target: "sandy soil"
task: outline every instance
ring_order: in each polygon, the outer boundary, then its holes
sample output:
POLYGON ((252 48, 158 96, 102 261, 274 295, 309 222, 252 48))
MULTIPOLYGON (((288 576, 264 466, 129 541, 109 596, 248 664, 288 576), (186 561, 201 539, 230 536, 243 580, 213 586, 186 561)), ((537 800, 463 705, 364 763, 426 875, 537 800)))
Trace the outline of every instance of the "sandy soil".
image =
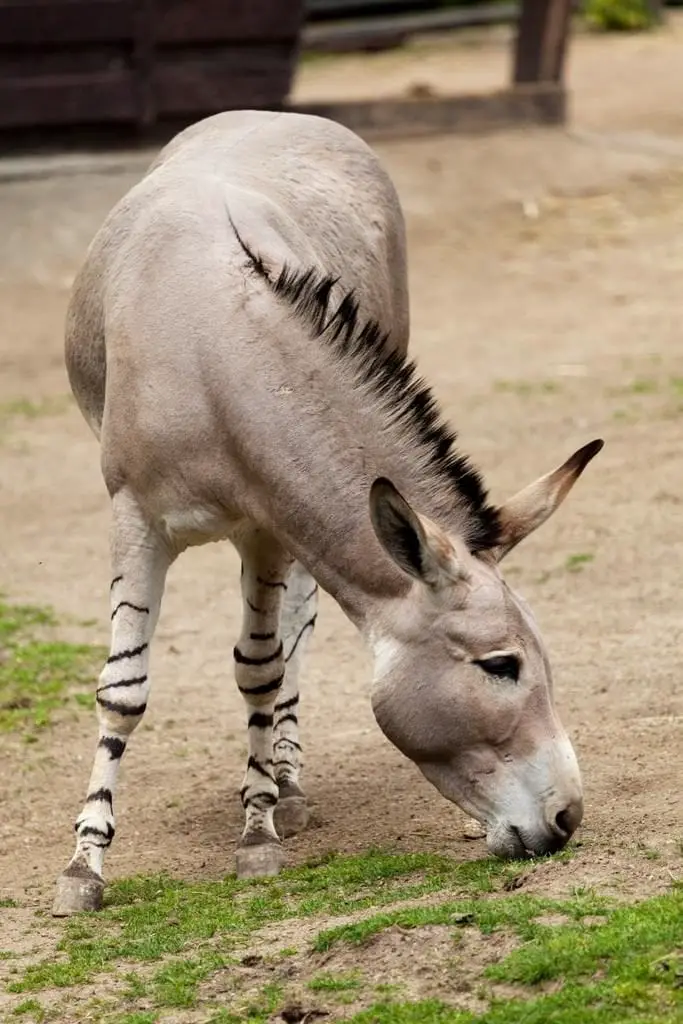
MULTIPOLYGON (((552 652, 559 706, 579 752, 586 786, 586 814, 577 857, 559 872, 536 871, 532 884, 541 890, 594 882, 631 896, 658 890, 680 871, 683 692, 681 688, 683 346, 680 333, 683 254, 683 23, 678 17, 667 31, 643 38, 577 38, 571 62, 572 129, 396 142, 377 147, 399 187, 409 229, 414 352, 460 433, 462 446, 485 471, 494 496, 502 498, 597 435, 608 443, 560 514, 510 558, 509 575, 534 606, 552 652), (575 573, 566 564, 577 553, 593 556, 575 573), (659 859, 646 859, 644 847, 659 850, 659 859)), ((60 400, 69 390, 62 364, 62 321, 70 282, 87 244, 110 207, 138 176, 127 173, 63 177, 0 185, 0 401, 60 399, 49 416, 5 419, 0 442, 0 586, 13 600, 54 605, 74 637, 107 643, 108 503, 99 474, 97 447, 75 407, 60 400)), ((241 818, 237 795, 245 754, 243 710, 232 679, 230 650, 238 629, 238 563, 232 549, 212 546, 186 554, 171 573, 154 653, 155 684, 148 714, 126 757, 117 810, 117 838, 106 864, 109 877, 166 869, 186 877, 217 877, 231 869, 241 818)), ((464 858, 484 855, 483 844, 462 839, 462 820, 381 737, 368 706, 369 658, 340 611, 326 598, 305 675, 302 723, 306 757, 305 782, 316 812, 312 829, 287 844, 292 863, 325 850, 357 851, 375 845, 447 851, 464 858)), ((84 713, 65 720, 31 748, 6 740, 0 755, 0 894, 43 905, 72 848, 72 822, 85 792, 96 726, 84 713)), ((502 83, 509 58, 498 35, 469 45, 438 42, 409 54, 306 64, 297 87, 301 96, 403 87, 428 79, 435 89, 477 89, 502 83)))

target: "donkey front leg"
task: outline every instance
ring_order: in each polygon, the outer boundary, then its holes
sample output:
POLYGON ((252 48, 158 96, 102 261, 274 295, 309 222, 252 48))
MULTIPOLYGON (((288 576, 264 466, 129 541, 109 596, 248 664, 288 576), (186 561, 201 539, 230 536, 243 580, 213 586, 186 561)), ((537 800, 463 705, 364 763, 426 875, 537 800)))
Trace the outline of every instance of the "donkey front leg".
POLYGON ((286 673, 280 625, 282 604, 287 588, 287 578, 292 560, 272 537, 256 529, 239 545, 242 562, 243 623, 240 639, 234 650, 236 683, 245 701, 248 719, 248 762, 241 793, 246 819, 236 858, 237 877, 276 875, 284 864, 284 854, 272 818, 278 799, 278 788, 273 766, 273 730, 275 705, 286 673))
POLYGON ((302 661, 316 622, 318 599, 318 585, 305 568, 298 561, 291 570, 282 613, 282 631, 286 669, 284 684, 274 708, 274 768, 279 791, 279 798, 274 817, 278 834, 283 838, 296 834, 305 828, 310 818, 306 798, 299 784, 301 764, 301 749, 298 720, 299 702, 299 675, 302 661))
POLYGON ((76 850, 69 864, 58 880, 52 915, 65 916, 84 910, 96 910, 101 908, 104 886, 102 874, 104 855, 114 836, 113 800, 121 759, 131 734, 143 717, 149 694, 148 662, 149 648, 157 620, 167 571, 172 559, 163 541, 146 523, 134 499, 120 491, 113 499, 111 611, 111 652, 100 676, 96 693, 99 735, 86 801, 76 823, 76 850))

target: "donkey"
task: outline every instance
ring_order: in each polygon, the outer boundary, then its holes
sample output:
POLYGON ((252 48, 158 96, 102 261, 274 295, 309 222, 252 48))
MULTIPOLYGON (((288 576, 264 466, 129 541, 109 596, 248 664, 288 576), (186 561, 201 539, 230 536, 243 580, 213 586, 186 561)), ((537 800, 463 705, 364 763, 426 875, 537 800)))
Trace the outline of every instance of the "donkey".
POLYGON ((238 876, 275 874, 284 862, 281 839, 307 824, 306 799, 299 783, 298 670, 316 620, 318 585, 334 597, 375 655, 372 706, 380 729, 446 797, 483 825, 491 853, 505 858, 561 849, 582 820, 582 787, 575 753, 554 707, 549 660, 532 611, 501 577, 500 559, 556 510, 602 441, 594 441, 501 507, 491 506, 479 474, 454 447, 455 436, 442 421, 432 394, 406 356, 409 322, 404 223, 396 191, 373 151, 352 132, 326 119, 289 113, 243 111, 218 114, 183 131, 162 150, 144 177, 114 208, 93 241, 74 285, 67 315, 65 355, 71 387, 84 417, 100 441, 102 473, 112 502, 111 651, 96 688, 99 735, 86 802, 76 822, 77 850, 58 881, 53 913, 64 915, 102 905, 104 854, 114 836, 113 798, 122 755, 146 708, 150 689, 148 661, 168 568, 190 546, 229 538, 242 558, 243 627, 234 653, 236 682, 247 706, 248 757, 241 795, 246 820, 236 855, 238 876))

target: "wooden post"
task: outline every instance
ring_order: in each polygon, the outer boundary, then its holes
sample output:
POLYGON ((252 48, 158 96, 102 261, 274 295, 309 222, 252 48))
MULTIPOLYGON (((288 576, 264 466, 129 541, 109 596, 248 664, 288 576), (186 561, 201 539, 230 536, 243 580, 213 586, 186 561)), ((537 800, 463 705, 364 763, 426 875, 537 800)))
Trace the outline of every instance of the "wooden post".
POLYGON ((566 49, 570 28, 572 8, 572 0, 522 0, 515 46, 513 80, 514 85, 540 82, 562 84, 566 49))
POLYGON ((141 0, 136 7, 134 18, 133 62, 136 74, 138 110, 137 124, 140 129, 147 128, 155 122, 157 117, 156 98, 153 79, 155 55, 155 37, 156 19, 155 0, 141 0))

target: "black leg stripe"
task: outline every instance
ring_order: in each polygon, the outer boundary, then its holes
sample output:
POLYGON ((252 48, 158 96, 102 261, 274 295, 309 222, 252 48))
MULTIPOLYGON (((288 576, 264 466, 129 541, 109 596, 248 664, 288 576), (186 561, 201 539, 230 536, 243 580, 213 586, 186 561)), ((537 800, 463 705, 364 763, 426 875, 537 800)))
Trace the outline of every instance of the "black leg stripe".
POLYGON ((286 582, 278 581, 268 581, 261 578, 257 576, 257 581, 260 585, 271 588, 281 588, 287 591, 288 587, 286 582))
POLYGON ((263 804, 267 807, 275 806, 278 802, 278 796, 268 792, 258 792, 247 798, 247 803, 262 808, 263 804))
POLYGON ((265 778, 275 784, 275 780, 271 773, 252 756, 249 756, 246 770, 253 769, 265 778))
POLYGON ((291 707, 296 706, 300 700, 298 692, 297 694, 290 698, 281 702, 276 703, 274 709, 276 713, 286 710, 291 707))
POLYGON ((128 705, 116 702, 110 702, 98 696, 96 698, 98 704, 106 710, 120 715, 126 717, 138 717, 143 714, 147 706, 146 702, 139 705, 128 705))
POLYGON ((298 719, 296 715, 292 713, 287 713, 278 719, 278 727, 284 723, 290 721, 298 725, 298 719))
POLYGON ((250 639, 256 641, 266 641, 274 639, 276 634, 274 632, 260 633, 256 632, 252 632, 250 635, 250 639))
POLYGON ((96 691, 98 694, 110 689, 116 688, 127 687, 135 685, 143 685, 147 680, 147 675, 143 675, 141 676, 106 684, 100 687, 96 691))
POLYGON ((288 662, 295 652, 306 630, 314 628, 316 622, 317 616, 314 615, 301 629, 292 647, 284 660, 288 662))
POLYGON ((248 722, 248 727, 262 729, 271 728, 273 725, 273 715, 255 712, 250 715, 248 722))
POLYGON ((258 614, 263 615, 268 614, 264 610, 256 606, 251 600, 247 599, 246 603, 250 609, 254 612, 258 614))
POLYGON ((107 749, 108 752, 112 760, 121 758, 126 748, 126 743, 116 737, 104 736, 99 741, 98 746, 107 749))
POLYGON ((253 687, 246 687, 238 686, 241 693, 246 697, 254 695, 264 695, 279 690, 285 675, 281 674, 269 682, 253 687))
POLYGON ((106 832, 94 826, 87 826, 80 828, 77 822, 76 829, 80 838, 90 836, 104 839, 107 845, 111 842, 115 834, 115 830, 111 823, 108 823, 106 832))
POLYGON ((121 575, 117 575, 119 576, 114 577, 112 581, 111 580, 110 590, 114 590, 113 589, 115 585, 123 580, 123 576, 121 575))
POLYGON ((277 795, 262 791, 257 790, 249 795, 249 787, 244 787, 240 792, 240 796, 242 805, 245 809, 250 806, 255 806, 264 805, 268 807, 275 806, 279 798, 277 795))
POLYGON ((302 747, 300 743, 290 738, 286 737, 281 737, 274 742, 274 747, 276 748, 281 745, 287 744, 293 747, 299 751, 301 751, 302 747))
POLYGON ((107 665, 125 659, 136 657, 142 654, 147 649, 148 643, 144 643, 135 648, 127 649, 118 653, 110 655, 107 661, 107 665))
POLYGON ((112 792, 106 788, 101 788, 87 795, 86 802, 94 802, 101 801, 106 803, 111 807, 113 803, 112 792))
POLYGON ((149 608, 144 606, 140 606, 125 600, 118 603, 111 614, 112 621, 120 609, 126 607, 143 614, 149 614, 149 608))
POLYGON ((235 661, 238 664, 252 666, 262 666, 270 663, 280 658, 283 652, 283 646, 281 642, 277 647, 276 651, 264 657, 254 658, 245 656, 236 645, 233 652, 235 661))

